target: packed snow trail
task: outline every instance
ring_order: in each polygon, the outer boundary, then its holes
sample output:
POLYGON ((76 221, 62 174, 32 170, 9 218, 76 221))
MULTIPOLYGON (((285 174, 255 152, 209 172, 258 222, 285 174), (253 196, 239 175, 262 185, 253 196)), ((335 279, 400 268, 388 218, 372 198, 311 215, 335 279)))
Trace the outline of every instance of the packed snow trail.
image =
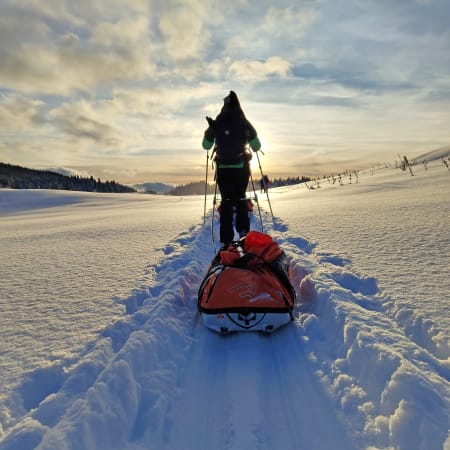
POLYGON ((33 372, 11 398, 11 414, 5 439, 0 444, 0 450, 162 449, 179 450, 220 448, 237 450, 258 449, 359 449, 442 450, 448 441, 450 395, 448 366, 409 339, 399 325, 388 317, 383 309, 375 279, 359 276, 348 270, 348 262, 341 257, 316 251, 314 244, 299 236, 291 236, 287 227, 277 219, 273 222, 264 215, 265 230, 276 239, 293 261, 295 284, 299 297, 295 315, 297 319, 268 337, 249 332, 223 336, 206 329, 201 322, 196 305, 197 288, 215 251, 211 244, 211 225, 193 227, 166 246, 164 261, 147 269, 154 274, 154 283, 134 292, 124 301, 128 316, 110 325, 79 359, 33 372))
POLYGON ((181 395, 178 401, 170 436, 164 448, 170 449, 177 448, 181 442, 190 442, 190 448, 209 449, 213 448, 228 449, 271 449, 328 448, 349 449, 354 448, 347 436, 348 432, 337 417, 330 399, 309 366, 307 357, 302 350, 295 327, 287 327, 270 336, 262 336, 255 333, 232 335, 225 338, 202 329, 195 333, 200 339, 189 358, 192 362, 188 368, 181 395), (327 423, 327 433, 321 433, 323 423, 327 423), (301 364, 304 370, 298 370, 301 364))

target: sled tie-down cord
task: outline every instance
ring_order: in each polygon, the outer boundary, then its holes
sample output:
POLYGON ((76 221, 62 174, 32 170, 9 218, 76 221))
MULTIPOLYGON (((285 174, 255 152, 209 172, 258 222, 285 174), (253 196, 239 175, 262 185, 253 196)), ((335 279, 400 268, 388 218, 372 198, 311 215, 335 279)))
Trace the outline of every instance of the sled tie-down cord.
MULTIPOLYGON (((214 156, 216 149, 215 147, 210 156, 208 150, 206 156, 205 182, 204 201, 204 210, 203 223, 206 224, 207 193, 208 195, 208 183, 209 161, 212 160, 212 168, 215 169, 214 160, 214 156)), ((260 225, 261 232, 264 233, 264 228, 258 196, 256 191, 252 173, 250 172, 250 176, 251 188, 254 194, 239 200, 247 200, 249 201, 254 200, 257 206, 260 225)), ((217 209, 217 171, 214 169, 214 185, 213 204, 211 218, 211 233, 213 246, 215 247, 214 236, 214 216, 217 209)), ((266 187, 265 191, 272 219, 274 219, 273 212, 269 196, 268 190, 266 187)), ((263 172, 258 152, 264 153, 260 150, 256 152, 258 164, 262 180, 264 177, 263 172)))

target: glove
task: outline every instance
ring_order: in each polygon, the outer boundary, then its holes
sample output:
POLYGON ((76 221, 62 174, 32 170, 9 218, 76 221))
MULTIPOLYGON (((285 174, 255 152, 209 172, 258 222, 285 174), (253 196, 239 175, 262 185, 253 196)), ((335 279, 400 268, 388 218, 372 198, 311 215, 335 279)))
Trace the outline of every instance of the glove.
POLYGON ((257 136, 249 142, 249 144, 251 148, 255 153, 259 151, 261 151, 261 143, 258 137, 257 136))

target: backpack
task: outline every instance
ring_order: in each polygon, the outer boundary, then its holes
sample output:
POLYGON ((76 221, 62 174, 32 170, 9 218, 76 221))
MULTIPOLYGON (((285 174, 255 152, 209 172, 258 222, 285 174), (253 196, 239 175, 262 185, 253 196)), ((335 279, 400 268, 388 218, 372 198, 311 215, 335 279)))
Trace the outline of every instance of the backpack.
POLYGON ((216 118, 214 126, 216 146, 216 162, 223 164, 235 164, 243 161, 246 157, 245 147, 248 141, 248 129, 246 120, 238 115, 232 114, 221 114, 216 118))

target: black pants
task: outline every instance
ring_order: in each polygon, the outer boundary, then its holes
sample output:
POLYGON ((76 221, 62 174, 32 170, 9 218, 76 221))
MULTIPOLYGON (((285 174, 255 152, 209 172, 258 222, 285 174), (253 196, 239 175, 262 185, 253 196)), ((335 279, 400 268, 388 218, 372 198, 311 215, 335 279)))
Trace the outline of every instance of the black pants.
POLYGON ((220 221, 220 241, 225 244, 234 241, 234 224, 237 232, 240 234, 248 232, 250 227, 247 201, 245 197, 250 174, 248 166, 242 168, 217 168, 217 181, 222 200, 221 204, 220 221), (234 209, 236 212, 236 223, 233 224, 233 215, 234 209))

